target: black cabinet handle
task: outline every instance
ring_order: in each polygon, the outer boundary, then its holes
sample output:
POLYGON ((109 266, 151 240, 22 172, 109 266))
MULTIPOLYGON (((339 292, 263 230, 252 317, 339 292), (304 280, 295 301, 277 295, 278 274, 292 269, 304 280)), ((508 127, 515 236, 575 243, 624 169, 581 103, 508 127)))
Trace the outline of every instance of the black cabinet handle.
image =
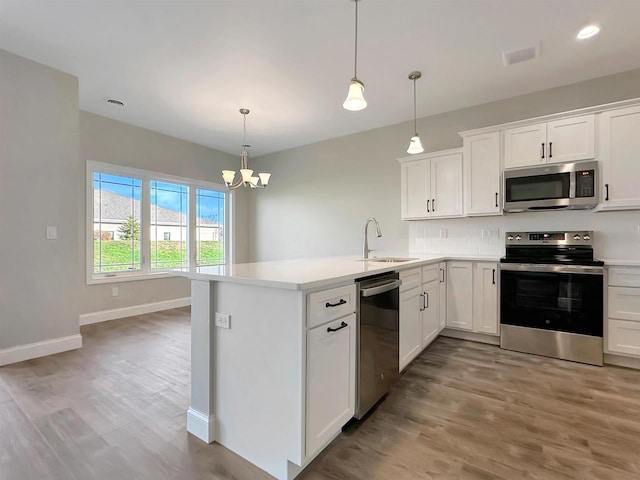
POLYGON ((496 279, 495 275, 496 273, 496 269, 492 269, 492 284, 496 285, 496 279))
POLYGON ((436 211, 435 204, 435 199, 432 199, 432 211, 434 212, 436 211))
POLYGON ((441 282, 442 284, 445 280, 445 273, 444 269, 441 268, 440 270, 441 272, 441 282))
POLYGON ((496 192, 495 195, 495 207, 496 207, 500 206, 498 204, 498 192, 496 192))
POLYGON ((609 184, 605 184, 605 188, 606 192, 605 197, 605 201, 608 201, 609 199, 609 184))
POLYGON ((424 293, 419 293, 420 297, 422 297, 422 305, 419 310, 422 311, 426 310, 425 309, 425 304, 424 293))
POLYGON ((549 158, 552 158, 552 142, 549 142, 549 158))
POLYGON ((342 299, 340 299, 340 301, 336 303, 333 304, 328 302, 325 304, 325 308, 335 307, 343 305, 347 303, 346 300, 342 299))
POLYGON ((423 296, 425 304, 424 309, 428 309, 429 307, 429 296, 428 292, 424 292, 424 296, 423 296))
POLYGON ((340 326, 334 329, 334 328, 329 327, 327 328, 327 332, 335 332, 347 327, 348 327, 348 325, 347 323, 343 321, 340 326))
POLYGON ((427 200, 427 212, 430 212, 430 200, 427 200))
POLYGON ((541 145, 541 158, 544 159, 545 157, 545 145, 543 142, 541 145))

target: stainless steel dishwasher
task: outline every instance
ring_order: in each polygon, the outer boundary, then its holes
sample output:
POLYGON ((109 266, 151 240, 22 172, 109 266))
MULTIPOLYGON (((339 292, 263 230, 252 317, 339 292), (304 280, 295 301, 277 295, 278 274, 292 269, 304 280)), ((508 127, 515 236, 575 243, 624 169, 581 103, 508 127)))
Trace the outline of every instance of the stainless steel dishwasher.
POLYGON ((357 310, 358 326, 357 349, 357 396, 355 418, 360 419, 389 391, 399 378, 399 288, 401 281, 397 272, 387 273, 357 280, 358 297, 359 301, 357 310))

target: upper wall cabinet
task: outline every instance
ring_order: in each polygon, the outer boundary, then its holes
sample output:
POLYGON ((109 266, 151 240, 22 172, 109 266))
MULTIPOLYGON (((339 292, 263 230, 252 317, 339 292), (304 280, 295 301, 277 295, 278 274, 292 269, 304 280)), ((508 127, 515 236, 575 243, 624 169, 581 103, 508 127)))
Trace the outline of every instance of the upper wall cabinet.
POLYGON ((593 159, 595 155, 595 114, 581 115, 548 122, 504 130, 504 167, 509 168, 529 166, 548 163, 555 163, 593 159))
POLYGON ((403 220, 452 217, 461 216, 463 212, 462 177, 462 149, 453 149, 444 151, 425 154, 399 159, 401 166, 401 215, 403 220))
POLYGON ((599 118, 599 159, 601 163, 602 181, 601 210, 632 209, 640 207, 640 190, 639 186, 640 172, 640 106, 631 107, 607 111, 601 114, 599 118))
POLYGON ((500 133, 496 131, 491 133, 474 135, 464 137, 463 144, 464 212, 465 216, 486 215, 502 215, 500 191, 501 166, 500 159, 500 133))

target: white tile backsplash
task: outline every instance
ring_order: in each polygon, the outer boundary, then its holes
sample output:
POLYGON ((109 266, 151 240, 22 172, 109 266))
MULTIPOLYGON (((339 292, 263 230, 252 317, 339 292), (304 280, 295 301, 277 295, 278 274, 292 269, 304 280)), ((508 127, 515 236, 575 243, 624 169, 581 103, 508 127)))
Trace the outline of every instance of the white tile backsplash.
POLYGON ((409 230, 409 249, 411 253, 422 254, 436 254, 498 256, 504 255, 505 233, 512 231, 594 230, 594 248, 596 258, 640 260, 640 211, 601 212, 585 211, 571 211, 569 212, 529 212, 499 216, 412 221, 409 230))

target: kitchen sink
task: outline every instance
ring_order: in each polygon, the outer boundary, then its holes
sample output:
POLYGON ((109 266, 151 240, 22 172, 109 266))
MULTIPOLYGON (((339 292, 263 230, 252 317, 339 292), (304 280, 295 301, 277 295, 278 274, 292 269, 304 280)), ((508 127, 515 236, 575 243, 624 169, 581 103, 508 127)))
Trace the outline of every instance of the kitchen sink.
POLYGON ((400 263, 415 260, 418 258, 393 257, 371 257, 373 258, 361 259, 361 261, 377 262, 392 263, 400 263))

